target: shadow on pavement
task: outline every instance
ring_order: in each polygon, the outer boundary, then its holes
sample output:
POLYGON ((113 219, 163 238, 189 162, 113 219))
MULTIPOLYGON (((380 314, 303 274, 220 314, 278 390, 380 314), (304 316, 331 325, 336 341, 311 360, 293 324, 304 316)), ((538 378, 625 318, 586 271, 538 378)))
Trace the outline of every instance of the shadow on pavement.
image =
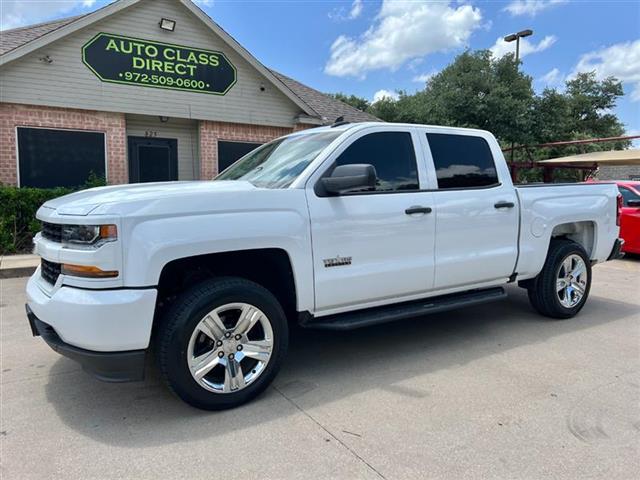
POLYGON ((293 329, 290 353, 283 369, 275 381, 276 389, 270 388, 258 399, 240 408, 222 412, 203 412, 190 407, 171 394, 152 369, 144 382, 121 384, 103 384, 81 371, 69 373, 72 362, 61 357, 52 367, 45 393, 60 417, 67 425, 93 440, 116 446, 131 448, 201 439, 284 419, 299 412, 296 407, 284 399, 280 392, 292 401, 303 400, 305 408, 323 405, 356 394, 380 389, 397 394, 399 402, 405 397, 427 397, 430 393, 399 384, 418 376, 464 364, 521 346, 543 342, 556 336, 614 321, 638 313, 638 305, 592 296, 580 316, 566 321, 551 321, 532 312, 523 289, 511 287, 506 301, 348 332, 331 332, 293 329))

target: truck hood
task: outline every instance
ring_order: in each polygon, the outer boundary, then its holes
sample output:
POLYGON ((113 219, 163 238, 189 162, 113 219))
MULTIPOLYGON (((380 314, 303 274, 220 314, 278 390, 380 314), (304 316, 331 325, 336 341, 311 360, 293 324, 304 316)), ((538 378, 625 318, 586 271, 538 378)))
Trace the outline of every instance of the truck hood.
POLYGON ((143 205, 170 203, 174 205, 184 199, 198 200, 198 196, 205 203, 213 201, 212 196, 222 194, 230 194, 260 190, 250 183, 243 181, 183 181, 179 182, 165 182, 108 186, 89 189, 63 196, 46 202, 42 207, 55 210, 58 215, 72 215, 85 216, 91 213, 102 213, 123 214, 143 205))

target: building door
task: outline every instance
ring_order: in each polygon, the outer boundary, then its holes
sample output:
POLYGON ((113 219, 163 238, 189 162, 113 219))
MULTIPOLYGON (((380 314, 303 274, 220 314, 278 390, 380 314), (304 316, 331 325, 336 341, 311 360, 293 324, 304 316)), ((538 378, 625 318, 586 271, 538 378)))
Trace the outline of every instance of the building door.
POLYGON ((251 151, 262 145, 259 143, 239 142, 231 141, 218 141, 218 172, 221 172, 227 168, 239 159, 251 151))
POLYGON ((131 183, 136 183, 170 181, 178 179, 177 150, 177 140, 173 139, 134 137, 129 136, 128 141, 129 163, 129 179, 131 183))

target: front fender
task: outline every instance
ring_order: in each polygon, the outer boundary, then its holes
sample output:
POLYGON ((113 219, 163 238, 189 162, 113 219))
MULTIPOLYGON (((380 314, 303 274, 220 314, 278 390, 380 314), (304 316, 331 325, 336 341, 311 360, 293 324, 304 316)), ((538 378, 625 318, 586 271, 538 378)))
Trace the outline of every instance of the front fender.
POLYGON ((291 210, 263 210, 259 211, 238 211, 145 219, 127 229, 130 233, 125 244, 129 246, 123 253, 125 281, 126 286, 157 286, 163 267, 171 261, 206 254, 269 248, 277 248, 286 251, 291 261, 296 287, 298 309, 311 311, 313 303, 313 281, 311 244, 308 219, 298 212, 291 210))

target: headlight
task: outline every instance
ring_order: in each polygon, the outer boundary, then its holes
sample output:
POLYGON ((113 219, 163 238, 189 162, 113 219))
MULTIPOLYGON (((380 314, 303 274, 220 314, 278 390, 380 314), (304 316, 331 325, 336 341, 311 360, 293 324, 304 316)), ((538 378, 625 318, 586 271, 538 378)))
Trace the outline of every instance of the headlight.
POLYGON ((104 243, 117 240, 117 229, 116 225, 63 225, 62 230, 62 242, 64 245, 77 246, 83 246, 98 247, 104 243))

